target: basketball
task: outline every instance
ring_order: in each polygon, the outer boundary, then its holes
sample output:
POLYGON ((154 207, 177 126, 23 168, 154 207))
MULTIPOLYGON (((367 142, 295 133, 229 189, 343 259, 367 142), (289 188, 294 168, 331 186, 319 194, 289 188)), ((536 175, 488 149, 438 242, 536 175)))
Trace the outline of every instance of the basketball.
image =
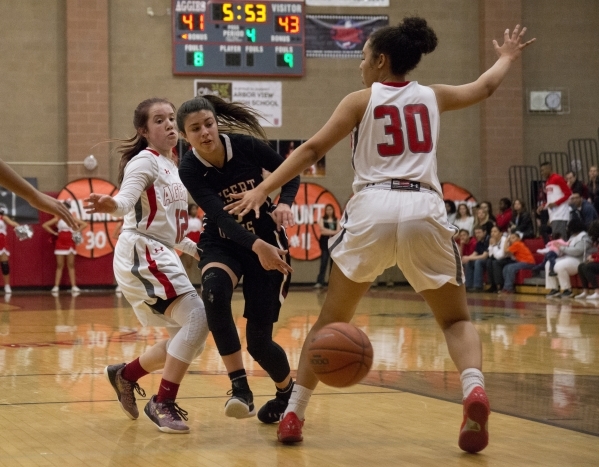
POLYGON ((309 346, 308 354, 311 367, 321 382, 327 385, 335 387, 347 387, 358 383, 364 378, 371 368, 373 360, 373 349, 370 341, 364 332, 350 323, 336 322, 325 326, 316 333, 309 346))

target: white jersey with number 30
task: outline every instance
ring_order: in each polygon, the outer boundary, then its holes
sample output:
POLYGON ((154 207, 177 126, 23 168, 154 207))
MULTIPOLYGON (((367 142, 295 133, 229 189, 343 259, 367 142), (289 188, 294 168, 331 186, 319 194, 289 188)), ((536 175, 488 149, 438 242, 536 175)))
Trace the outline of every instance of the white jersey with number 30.
POLYGON ((429 87, 419 85, 416 81, 405 83, 373 83, 371 89, 371 97, 361 122, 352 132, 352 161, 355 172, 353 187, 355 194, 368 184, 384 182, 393 179, 402 179, 428 184, 441 195, 442 189, 437 176, 436 150, 438 137, 440 116, 434 91, 429 87))

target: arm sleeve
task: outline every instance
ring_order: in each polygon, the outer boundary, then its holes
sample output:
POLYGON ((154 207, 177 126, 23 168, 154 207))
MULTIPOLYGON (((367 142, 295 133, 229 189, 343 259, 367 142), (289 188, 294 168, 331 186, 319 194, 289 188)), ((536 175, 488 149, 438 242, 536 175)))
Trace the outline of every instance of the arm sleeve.
POLYGON ((193 156, 186 155, 183 160, 179 169, 179 175, 181 180, 196 203, 205 213, 208 219, 212 220, 222 231, 228 238, 245 247, 251 250, 253 244, 259 237, 239 224, 233 216, 224 210, 224 203, 218 195, 215 190, 208 186, 203 180, 203 176, 194 166, 193 156))
POLYGON ((572 193, 571 189, 568 187, 567 183, 564 178, 558 175, 554 174, 551 178, 551 183, 558 185, 562 191, 564 196, 556 201, 554 203, 558 206, 568 201, 572 193))
POLYGON ((588 236, 584 236, 579 239, 574 244, 567 246, 562 249, 563 253, 570 256, 579 257, 583 255, 590 250, 590 240, 588 236))
POLYGON ((119 193, 113 198, 117 204, 117 209, 111 214, 116 217, 121 217, 128 213, 133 208, 143 192, 156 180, 158 171, 158 166, 152 155, 137 155, 126 166, 124 176, 119 193))
POLYGON ((195 256, 193 255, 198 251, 196 243, 192 240, 186 237, 184 237, 182 241, 179 243, 174 245, 175 249, 176 249, 191 256, 195 256))
MULTIPOLYGON (((282 156, 275 151, 269 146, 258 139, 254 139, 254 153, 258 158, 259 165, 270 172, 274 172, 285 160, 282 156)), ((299 188, 300 176, 298 175, 282 186, 279 199, 279 202, 292 206, 299 188)))

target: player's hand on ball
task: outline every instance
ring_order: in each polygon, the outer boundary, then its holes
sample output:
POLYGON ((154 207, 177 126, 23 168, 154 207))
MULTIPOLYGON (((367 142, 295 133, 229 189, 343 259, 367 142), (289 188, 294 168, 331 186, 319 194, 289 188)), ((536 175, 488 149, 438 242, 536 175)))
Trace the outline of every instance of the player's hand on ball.
POLYGON ((293 272, 293 269, 282 258, 287 254, 287 250, 283 250, 267 243, 260 239, 257 239, 252 246, 252 250, 256 253, 263 268, 267 270, 277 270, 283 274, 287 274, 293 272))
POLYGON ((91 193, 88 198, 84 199, 85 203, 84 208, 87 213, 111 213, 115 211, 117 207, 116 201, 111 196, 107 195, 102 195, 94 193, 91 193))

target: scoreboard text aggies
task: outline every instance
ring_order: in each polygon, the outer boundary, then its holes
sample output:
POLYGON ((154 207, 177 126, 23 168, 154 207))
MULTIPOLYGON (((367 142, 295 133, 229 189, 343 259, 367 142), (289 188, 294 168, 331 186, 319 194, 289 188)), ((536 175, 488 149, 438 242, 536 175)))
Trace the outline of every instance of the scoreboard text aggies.
POLYGON ((304 76, 304 3, 296 1, 261 1, 263 2, 208 0, 172 0, 172 14, 173 74, 178 75, 304 76))

